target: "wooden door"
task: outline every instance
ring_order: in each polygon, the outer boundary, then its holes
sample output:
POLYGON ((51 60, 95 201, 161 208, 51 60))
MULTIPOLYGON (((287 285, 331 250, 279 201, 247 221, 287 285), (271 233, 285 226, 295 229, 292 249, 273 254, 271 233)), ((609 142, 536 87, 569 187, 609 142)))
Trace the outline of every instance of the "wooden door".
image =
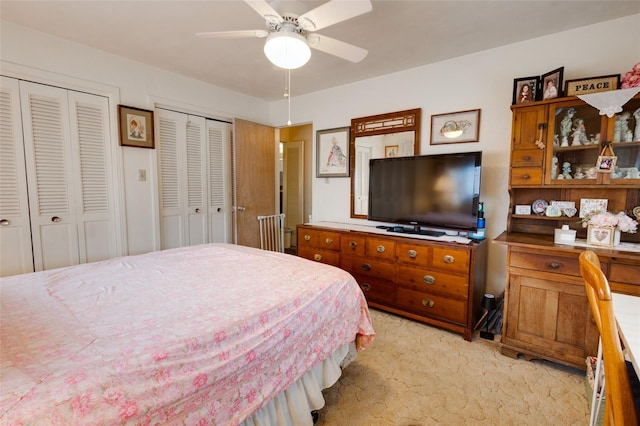
POLYGON ((235 219, 236 244, 259 248, 259 230, 257 216, 277 213, 276 200, 276 151, 275 128, 239 119, 235 119, 234 124, 234 149, 235 167, 234 174, 235 196, 235 219))
POLYGON ((18 80, 4 77, 0 77, 0 126, 1 130, 0 135, 0 195, 0 276, 7 276, 30 272, 34 271, 32 252, 29 212, 21 119, 19 89, 18 80))

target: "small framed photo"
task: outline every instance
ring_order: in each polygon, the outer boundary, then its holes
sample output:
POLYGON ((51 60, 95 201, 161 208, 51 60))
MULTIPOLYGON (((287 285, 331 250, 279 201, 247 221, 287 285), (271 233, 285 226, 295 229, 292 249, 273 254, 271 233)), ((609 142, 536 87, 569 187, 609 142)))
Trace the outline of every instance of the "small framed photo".
POLYGON ((392 145, 390 146, 385 146, 385 158, 395 157, 398 156, 398 151, 399 145, 392 145))
POLYGON ((609 75, 584 79, 568 80, 565 84, 565 92, 566 96, 575 96, 601 92, 615 90, 617 89, 620 83, 620 74, 616 74, 614 75, 609 75))
POLYGON ((602 213, 607 211, 608 205, 608 199, 580 199, 580 206, 579 217, 584 218, 593 213, 602 213))
POLYGON ((539 87, 540 77, 536 76, 532 77, 519 78, 514 79, 513 93, 513 97, 512 104, 519 104, 531 102, 537 100, 538 85, 539 87))
POLYGON ((561 96, 561 92, 562 88, 564 67, 560 67, 541 76, 541 89, 539 92, 539 100, 547 100, 556 98, 561 96))
POLYGON ((518 215, 530 215, 531 213, 531 205, 516 205, 515 208, 515 214, 518 215))
POLYGON ((614 242, 615 234, 615 227, 605 227, 589 225, 587 229, 587 244, 612 247, 614 242))
POLYGON ((120 105, 118 107, 119 117, 120 146, 125 146, 155 149, 153 127, 154 124, 152 111, 120 105))
POLYGON ((434 145, 454 143, 475 142, 479 142, 480 113, 481 109, 476 109, 443 114, 431 115, 431 135, 430 144, 434 145))
POLYGON ((598 171, 602 173, 610 173, 614 170, 617 160, 617 156, 599 156, 596 163, 596 167, 598 171))
POLYGON ((349 177, 349 158, 350 136, 350 127, 337 128, 317 131, 316 140, 316 177, 349 177))

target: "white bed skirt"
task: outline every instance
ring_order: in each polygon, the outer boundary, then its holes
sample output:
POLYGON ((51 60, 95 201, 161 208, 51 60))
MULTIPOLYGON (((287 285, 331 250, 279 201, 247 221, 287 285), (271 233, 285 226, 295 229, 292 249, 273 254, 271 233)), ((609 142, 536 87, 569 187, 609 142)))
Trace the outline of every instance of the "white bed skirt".
POLYGON ((328 358, 314 367, 289 387, 280 393, 240 425, 245 426, 302 426, 313 425, 313 421, 310 413, 323 407, 325 403, 322 390, 331 387, 341 376, 342 369, 355 359, 356 355, 355 343, 350 343, 339 348, 328 358))

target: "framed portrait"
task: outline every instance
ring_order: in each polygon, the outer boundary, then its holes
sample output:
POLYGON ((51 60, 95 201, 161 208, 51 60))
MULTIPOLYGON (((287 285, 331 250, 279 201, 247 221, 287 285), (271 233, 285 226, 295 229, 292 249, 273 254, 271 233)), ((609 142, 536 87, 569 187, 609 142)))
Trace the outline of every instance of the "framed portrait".
POLYGON ((537 99, 538 85, 539 87, 540 77, 536 76, 532 77, 527 77, 514 79, 512 104, 519 104, 531 102, 537 99))
POLYGON ((430 145, 471 142, 479 142, 480 113, 480 109, 470 110, 450 113, 431 115, 431 134, 430 145))
POLYGON ((152 111, 120 105, 118 107, 119 117, 120 146, 125 146, 155 149, 153 129, 154 124, 152 111))
POLYGON ((342 127, 317 131, 316 138, 316 177, 349 177, 349 157, 350 135, 350 127, 342 127))
POLYGON ((547 100, 556 98, 561 96, 562 94, 563 77, 564 67, 560 67, 541 76, 541 89, 538 94, 539 100, 547 100))
POLYGON ((597 171, 603 173, 610 173, 614 170, 617 160, 617 156, 606 156, 602 155, 598 157, 596 164, 597 171))
POLYGON ((620 83, 620 74, 610 75, 597 77, 593 77, 585 79, 568 80, 565 84, 565 92, 566 96, 575 96, 601 92, 615 90, 617 89, 620 83))
POLYGON ((587 244, 612 247, 614 243, 615 233, 615 227, 597 226, 589 225, 587 229, 587 244))
POLYGON ((398 156, 398 151, 399 145, 392 145, 390 146, 385 146, 385 158, 395 157, 398 156))

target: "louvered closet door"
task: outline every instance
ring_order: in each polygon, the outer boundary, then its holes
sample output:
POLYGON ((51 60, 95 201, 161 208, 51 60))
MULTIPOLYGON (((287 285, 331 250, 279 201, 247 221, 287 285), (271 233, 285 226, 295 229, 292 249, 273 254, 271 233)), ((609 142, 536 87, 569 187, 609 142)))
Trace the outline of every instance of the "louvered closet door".
POLYGON ((34 263, 36 271, 78 264, 80 260, 78 246, 77 222, 75 203, 73 193, 74 184, 72 171, 74 167, 70 143, 70 132, 66 90, 21 81, 20 85, 28 187, 31 218, 34 263))
POLYGON ((155 115, 156 119, 158 159, 160 199, 161 233, 161 247, 165 249, 207 243, 207 228, 206 177, 205 172, 207 161, 205 146, 205 125, 204 118, 158 109, 155 115))
POLYGON ((0 77, 0 276, 7 276, 30 272, 34 271, 32 252, 27 186, 24 158, 24 152, 21 121, 19 86, 18 80, 4 77, 0 77))
POLYGON ((232 214, 231 205, 231 191, 229 183, 231 179, 231 157, 230 153, 231 141, 231 124, 206 119, 208 154, 209 211, 209 242, 223 243, 231 241, 232 226, 231 221, 232 214))
POLYGON ((77 220, 78 244, 81 263, 92 262, 111 258, 117 256, 116 232, 114 222, 114 202, 110 184, 110 177, 114 175, 111 166, 112 162, 109 146, 109 116, 108 101, 105 97, 70 91, 68 95, 69 103, 72 153, 74 158, 73 164, 78 165, 74 171, 74 193, 77 198, 77 220))

